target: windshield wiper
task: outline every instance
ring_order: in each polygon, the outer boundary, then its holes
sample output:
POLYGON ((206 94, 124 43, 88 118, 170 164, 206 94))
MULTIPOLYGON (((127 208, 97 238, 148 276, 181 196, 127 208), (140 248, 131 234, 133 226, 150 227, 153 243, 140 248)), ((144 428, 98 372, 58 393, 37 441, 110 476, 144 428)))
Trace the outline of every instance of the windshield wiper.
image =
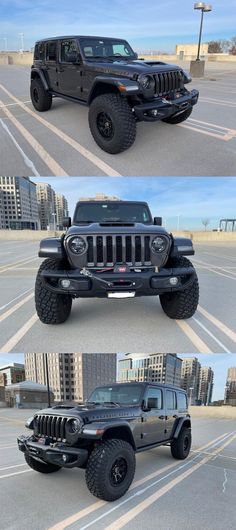
POLYGON ((105 400, 104 405, 107 404, 111 404, 119 407, 120 405, 120 403, 112 401, 106 401, 105 400))

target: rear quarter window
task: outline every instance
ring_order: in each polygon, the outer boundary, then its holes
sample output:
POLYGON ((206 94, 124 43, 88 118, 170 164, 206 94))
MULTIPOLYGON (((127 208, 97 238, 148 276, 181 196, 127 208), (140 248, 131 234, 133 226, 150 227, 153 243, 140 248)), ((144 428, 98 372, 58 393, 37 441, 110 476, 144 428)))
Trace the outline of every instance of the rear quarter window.
POLYGON ((169 410, 175 410, 176 408, 176 393, 174 391, 168 390, 166 392, 166 409, 169 410))
POLYGON ((178 411, 181 412, 186 412, 187 410, 188 405, 187 402, 187 398, 186 394, 182 393, 183 392, 178 392, 177 395, 177 403, 178 411))
POLYGON ((35 46, 34 55, 34 59, 37 60, 44 60, 45 56, 45 44, 43 43, 37 43, 35 46))

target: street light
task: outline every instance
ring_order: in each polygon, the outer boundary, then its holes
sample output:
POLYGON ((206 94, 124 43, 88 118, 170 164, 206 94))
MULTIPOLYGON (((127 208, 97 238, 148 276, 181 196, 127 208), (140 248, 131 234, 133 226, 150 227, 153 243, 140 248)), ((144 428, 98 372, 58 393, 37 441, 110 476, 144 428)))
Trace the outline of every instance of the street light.
POLYGON ((8 51, 7 38, 5 37, 1 37, 0 39, 3 40, 4 40, 5 44, 5 51, 7 52, 8 51))
POLYGON ((46 380, 47 389, 48 399, 48 407, 51 407, 51 401, 50 390, 49 381, 48 364, 48 360, 47 355, 49 354, 45 353, 44 355, 45 361, 46 380))
POLYGON ((22 33, 19 33, 19 35, 21 38, 21 50, 23 54, 24 50, 24 33, 20 32, 22 33))
POLYGON ((200 2, 194 4, 194 9, 196 10, 200 10, 201 12, 200 30, 199 35, 198 49, 197 56, 197 61, 200 61, 200 50, 202 34, 203 20, 204 13, 212 11, 212 7, 210 4, 206 4, 202 2, 200 2))

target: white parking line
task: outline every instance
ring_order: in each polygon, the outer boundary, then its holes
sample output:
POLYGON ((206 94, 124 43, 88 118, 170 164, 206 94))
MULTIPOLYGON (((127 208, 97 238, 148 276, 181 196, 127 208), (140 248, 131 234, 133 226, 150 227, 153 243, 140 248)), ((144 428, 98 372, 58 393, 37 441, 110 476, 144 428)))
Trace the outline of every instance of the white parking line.
POLYGON ((20 146, 11 132, 4 121, 1 119, 0 118, 0 122, 3 128, 6 132, 17 149, 21 155, 23 159, 25 165, 31 170, 33 175, 36 176, 40 176, 32 160, 29 159, 29 158, 20 146))
MULTIPOLYGON (((6 104, 2 103, 0 106, 0 109, 3 108, 7 107, 16 106, 19 104, 15 102, 16 103, 10 103, 6 104)), ((27 101, 22 101, 22 103, 27 104, 27 103, 31 103, 31 100, 25 100, 27 101)))
MULTIPOLYGON (((40 116, 39 116, 25 105, 17 98, 12 94, 0 83, 0 88, 24 110, 43 125, 60 138, 66 143, 68 144, 78 152, 91 163, 104 172, 106 175, 116 177, 121 177, 121 174, 116 171, 97 156, 70 137, 55 126, 40 116)), ((54 174, 57 175, 61 175, 61 171, 54 174)), ((7 109, 4 110, 7 111, 7 109)))
POLYGON ((222 332, 226 335, 236 344, 236 333, 233 331, 222 322, 206 310, 203 307, 199 306, 198 307, 198 311, 201 313, 218 328, 222 332))
POLYGON ((19 294, 18 296, 14 298, 10 301, 4 305, 0 307, 0 311, 4 309, 10 305, 15 301, 22 297, 25 294, 31 291, 32 291, 33 288, 31 288, 19 294))
POLYGON ((195 322, 213 339, 226 353, 233 353, 229 351, 219 339, 218 338, 206 328, 196 317, 192 317, 195 322))
POLYGON ((20 328, 16 334, 1 347, 0 348, 0 352, 3 353, 10 353, 17 344, 22 339, 38 320, 38 317, 36 313, 28 320, 28 322, 20 328))
POLYGON ((34 470, 30 469, 28 469, 21 471, 17 472, 4 475, 0 476, 0 479, 3 479, 17 475, 19 475, 25 473, 31 472, 34 470))
POLYGON ((21 463, 23 464, 16 464, 14 465, 1 468, 0 467, 0 471, 4 471, 10 469, 20 467, 27 465, 26 463, 21 463))
POLYGON ((0 323, 4 321, 4 320, 10 316, 21 307, 26 303, 31 300, 34 296, 34 292, 33 292, 22 300, 16 304, 11 308, 1 315, 0 316, 0 323))
POLYGON ((20 260, 14 263, 12 263, 5 265, 0 266, 0 274, 9 270, 13 268, 17 268, 17 265, 22 265, 32 262, 30 261, 34 261, 39 258, 35 257, 35 253, 34 255, 30 256, 29 257, 24 259, 25 260, 20 260))

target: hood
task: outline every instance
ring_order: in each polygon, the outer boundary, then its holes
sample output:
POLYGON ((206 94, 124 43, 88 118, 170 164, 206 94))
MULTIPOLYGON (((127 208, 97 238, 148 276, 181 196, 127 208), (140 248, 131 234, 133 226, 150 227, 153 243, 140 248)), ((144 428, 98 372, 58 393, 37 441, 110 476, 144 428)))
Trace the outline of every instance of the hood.
POLYGON ((116 75, 129 78, 136 79, 138 75, 143 74, 152 74, 161 72, 176 71, 183 71, 179 66, 165 63, 158 61, 153 61, 131 60, 130 61, 124 60, 110 61, 103 60, 105 61, 94 60, 93 63, 89 61, 86 61, 86 68, 100 74, 102 73, 106 74, 116 75))
POLYGON ((57 406, 41 410, 36 413, 35 416, 42 415, 51 415, 55 416, 79 418, 83 419, 84 423, 89 423, 93 421, 103 421, 107 419, 127 418, 131 418, 136 417, 140 415, 140 405, 122 405, 118 406, 114 405, 98 405, 83 403, 79 403, 78 405, 64 406, 57 406))
POLYGON ((152 235, 158 234, 162 234, 166 235, 170 237, 167 231, 162 227, 158 225, 152 225, 140 223, 120 223, 116 222, 96 223, 95 222, 88 224, 80 224, 71 226, 67 231, 65 237, 66 238, 73 235, 85 235, 104 234, 108 235, 111 234, 115 235, 126 234, 148 234, 152 235))

